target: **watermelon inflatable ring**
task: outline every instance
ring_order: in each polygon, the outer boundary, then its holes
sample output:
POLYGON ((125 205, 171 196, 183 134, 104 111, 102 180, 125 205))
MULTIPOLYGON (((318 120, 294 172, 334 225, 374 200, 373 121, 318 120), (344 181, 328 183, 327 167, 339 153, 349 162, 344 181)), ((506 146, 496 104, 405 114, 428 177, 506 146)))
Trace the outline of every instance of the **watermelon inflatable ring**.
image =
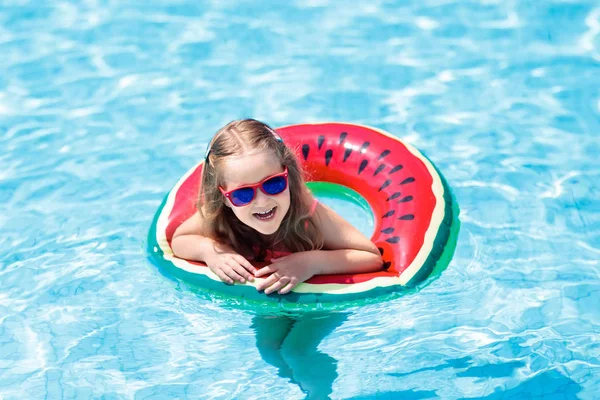
POLYGON ((407 287, 413 287, 436 271, 445 268, 451 259, 456 243, 458 228, 458 209, 446 182, 433 164, 419 151, 388 133, 368 127, 342 123, 321 123, 286 126, 277 130, 287 145, 296 150, 306 172, 308 184, 312 191, 325 190, 362 205, 371 211, 374 218, 374 232, 371 239, 378 247, 384 261, 384 270, 375 273, 314 276, 284 296, 274 293, 267 295, 256 290, 253 283, 226 285, 204 264, 175 257, 170 246, 171 238, 177 227, 194 213, 203 162, 190 169, 167 195, 158 210, 150 229, 148 241, 149 259, 167 275, 189 284, 200 292, 224 297, 236 304, 258 303, 283 308, 334 308, 380 301, 400 292, 407 287))

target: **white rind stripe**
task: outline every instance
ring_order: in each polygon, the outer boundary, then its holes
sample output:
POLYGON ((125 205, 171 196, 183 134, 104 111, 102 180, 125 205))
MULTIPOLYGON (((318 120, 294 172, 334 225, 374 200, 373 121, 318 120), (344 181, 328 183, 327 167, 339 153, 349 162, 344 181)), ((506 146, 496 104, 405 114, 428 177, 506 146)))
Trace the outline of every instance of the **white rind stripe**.
MULTIPOLYGON (((417 158, 423 162, 432 178, 432 184, 431 188, 436 200, 430 223, 424 237, 423 244, 412 263, 397 277, 378 277, 365 282, 350 284, 316 284, 302 283, 292 291, 296 293, 324 293, 333 295, 358 293, 381 287, 386 287, 398 285, 405 286, 422 267, 431 251, 440 226, 444 218, 445 213, 444 188, 438 173, 429 160, 425 157, 413 146, 382 130, 364 125, 334 122, 326 122, 322 123, 308 123, 299 125, 308 125, 337 124, 355 126, 375 131, 402 144, 417 158)), ((168 244, 165 234, 169 216, 173 207, 177 191, 183 183, 196 169, 202 161, 188 171, 176 184, 171 191, 157 221, 156 234, 157 242, 164 254, 164 259, 171 262, 177 267, 187 272, 206 276, 216 281, 220 281, 219 277, 208 268, 195 265, 185 260, 174 257, 172 250, 168 244)), ((248 282, 244 285, 255 286, 263 280, 258 278, 253 282, 248 282)))

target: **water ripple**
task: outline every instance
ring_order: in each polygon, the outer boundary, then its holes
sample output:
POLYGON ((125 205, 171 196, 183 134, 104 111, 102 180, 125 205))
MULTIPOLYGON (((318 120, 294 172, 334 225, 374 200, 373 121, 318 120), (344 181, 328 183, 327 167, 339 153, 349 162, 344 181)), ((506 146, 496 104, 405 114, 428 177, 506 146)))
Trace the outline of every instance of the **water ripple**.
MULTIPOLYGON (((599 188, 600 80, 600 8, 591 0, 560 2, 427 0, 402 2, 382 0, 348 6, 328 0, 285 2, 179 1, 154 0, 138 5, 115 2, 6 0, 0 9, 0 230, 0 398, 223 398, 306 397, 298 383, 280 373, 257 349, 252 315, 200 297, 183 284, 167 279, 145 260, 144 241, 153 213, 172 184, 201 157, 212 134, 231 118, 256 117, 274 125, 337 120, 373 125, 394 133, 423 150, 445 174, 461 207, 462 227, 454 260, 442 275, 425 286, 385 303, 351 310, 313 350, 303 366, 325 366, 319 390, 332 390, 332 398, 487 398, 560 395, 566 398, 593 398, 600 388, 599 317, 600 192, 599 188)), ((373 227, 348 207, 346 216, 367 232, 373 227)))

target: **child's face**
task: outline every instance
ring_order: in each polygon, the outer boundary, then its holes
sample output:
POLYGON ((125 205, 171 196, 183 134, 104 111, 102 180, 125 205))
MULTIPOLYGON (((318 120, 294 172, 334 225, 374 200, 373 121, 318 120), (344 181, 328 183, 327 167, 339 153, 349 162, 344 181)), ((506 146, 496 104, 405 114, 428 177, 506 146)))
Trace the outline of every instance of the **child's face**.
MULTIPOLYGON (((239 220, 263 234, 268 235, 276 232, 290 207, 289 185, 284 191, 276 195, 267 195, 260 188, 255 189, 255 198, 247 205, 239 207, 234 206, 228 199, 224 197, 225 204, 232 209, 239 220)), ((242 186, 257 183, 270 176, 281 173, 285 170, 272 152, 261 152, 227 159, 223 166, 224 190, 230 191, 242 186)))

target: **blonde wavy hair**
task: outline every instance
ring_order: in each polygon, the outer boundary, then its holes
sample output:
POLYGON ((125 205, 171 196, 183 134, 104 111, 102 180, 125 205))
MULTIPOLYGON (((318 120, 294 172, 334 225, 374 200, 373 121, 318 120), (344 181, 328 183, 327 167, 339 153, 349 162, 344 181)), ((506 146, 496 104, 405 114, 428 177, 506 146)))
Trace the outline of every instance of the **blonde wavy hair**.
POLYGON ((266 250, 282 244, 287 251, 296 252, 320 249, 323 247, 323 236, 309 212, 308 200, 309 192, 305 185, 304 172, 301 168, 294 152, 282 142, 272 128, 262 122, 252 119, 246 119, 231 122, 218 131, 209 144, 209 152, 203 168, 200 192, 196 207, 204 218, 209 236, 220 242, 228 244, 241 254, 254 253, 258 262, 266 257, 266 250), (225 205, 219 187, 224 185, 222 174, 222 167, 227 157, 262 151, 271 151, 284 167, 288 168, 288 182, 290 193, 290 207, 277 231, 268 237, 261 235, 238 219, 231 209, 225 205), (255 248, 259 249, 256 255, 255 248))

